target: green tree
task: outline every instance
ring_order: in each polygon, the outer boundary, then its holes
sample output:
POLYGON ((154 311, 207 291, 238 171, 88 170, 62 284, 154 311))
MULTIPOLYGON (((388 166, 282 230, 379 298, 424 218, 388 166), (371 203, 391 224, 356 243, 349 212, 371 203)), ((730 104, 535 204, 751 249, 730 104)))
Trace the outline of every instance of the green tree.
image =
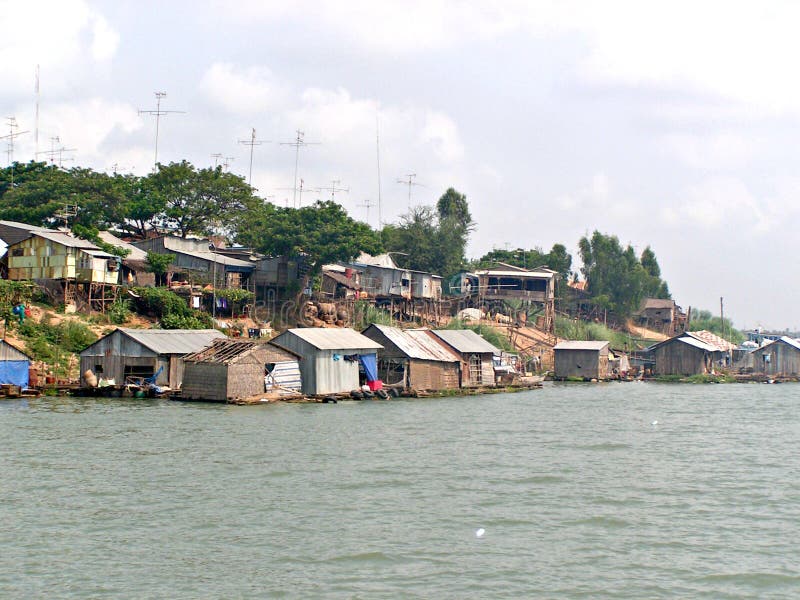
POLYGON ((197 169, 186 160, 179 163, 171 163, 166 166, 159 164, 157 173, 152 176, 152 189, 164 203, 164 220, 177 228, 181 236, 185 238, 191 233, 207 235, 224 229, 230 233, 228 224, 254 204, 253 190, 240 176, 223 172, 222 167, 197 169))
POLYGON ((598 303, 611 310, 621 317, 626 318, 639 308, 643 298, 652 296, 669 298, 668 286, 655 273, 660 273, 654 254, 649 246, 643 256, 647 267, 637 258, 632 246, 622 247, 617 237, 603 234, 595 230, 590 238, 584 237, 579 240, 579 249, 583 263, 582 271, 588 282, 589 291, 598 303))
POLYGON ((381 252, 381 244, 376 232, 367 225, 350 217, 343 207, 331 201, 319 201, 312 205, 299 208, 278 207, 270 203, 262 203, 251 205, 237 217, 233 224, 236 242, 268 255, 304 256, 311 267, 309 274, 313 275, 321 271, 322 265, 339 261, 352 260, 362 252, 374 254, 381 252))
POLYGON ((176 256, 173 254, 162 254, 149 251, 148 250, 146 258, 146 268, 148 272, 154 273, 157 285, 164 285, 166 276, 171 264, 175 260, 176 256))

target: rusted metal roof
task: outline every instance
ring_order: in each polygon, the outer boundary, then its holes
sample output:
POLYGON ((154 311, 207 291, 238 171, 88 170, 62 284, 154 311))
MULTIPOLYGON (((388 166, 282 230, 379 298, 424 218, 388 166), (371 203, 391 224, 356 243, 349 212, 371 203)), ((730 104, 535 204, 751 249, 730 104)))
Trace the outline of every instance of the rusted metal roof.
POLYGON ((773 340, 766 344, 757 348, 752 351, 753 352, 764 349, 770 346, 779 342, 782 342, 800 351, 800 340, 793 339, 787 336, 783 336, 777 340, 773 340))
POLYGON ((121 332, 158 354, 168 354, 183 355, 201 350, 211 345, 215 339, 228 339, 225 335, 216 329, 192 330, 135 329, 127 328, 118 328, 121 332))
POLYGON ((472 330, 435 330, 431 332, 460 353, 493 353, 500 350, 472 330))
POLYGON ((250 340, 216 339, 211 346, 187 355, 182 358, 187 361, 230 364, 240 358, 249 354, 257 349, 266 351, 265 362, 277 362, 296 361, 296 357, 287 351, 267 343, 250 340))
POLYGON ((670 299, 646 298, 643 303, 642 310, 653 309, 671 309, 675 307, 675 301, 670 299))
POLYGON ((609 341, 562 341, 552 348, 555 350, 594 350, 599 351, 609 346, 609 341))
POLYGON ((709 331, 705 330, 693 332, 686 332, 686 334, 715 347, 717 351, 724 351, 726 352, 735 350, 737 346, 709 331))
POLYGON ((293 335, 320 350, 382 349, 378 343, 349 328, 297 328, 288 330, 274 339, 280 345, 280 338, 287 335, 293 335))
POLYGON ((374 328, 379 331, 387 338, 403 353, 409 358, 423 360, 442 362, 460 362, 460 358, 439 341, 428 329, 414 329, 404 330, 394 327, 374 324, 366 329, 374 328))

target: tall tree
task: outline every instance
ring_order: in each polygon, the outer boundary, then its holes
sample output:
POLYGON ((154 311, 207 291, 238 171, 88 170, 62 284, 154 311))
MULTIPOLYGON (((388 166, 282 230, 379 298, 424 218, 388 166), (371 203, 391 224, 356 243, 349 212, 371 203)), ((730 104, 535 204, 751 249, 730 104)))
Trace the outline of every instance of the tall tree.
POLYGON ((190 233, 209 234, 221 229, 226 230, 228 224, 247 209, 254 201, 252 188, 240 176, 223 172, 221 167, 198 170, 186 160, 179 163, 171 163, 166 166, 159 164, 158 171, 152 176, 152 188, 165 204, 164 217, 166 222, 176 227, 183 239, 190 233))
POLYGON ((377 233, 366 224, 351 218, 341 206, 331 201, 320 202, 297 209, 278 207, 270 203, 261 203, 252 205, 238 216, 233 224, 236 231, 235 238, 237 242, 269 255, 277 256, 284 255, 294 256, 303 255, 311 266, 311 274, 321 271, 322 265, 356 258, 362 251, 375 254, 381 251, 381 246, 377 233))

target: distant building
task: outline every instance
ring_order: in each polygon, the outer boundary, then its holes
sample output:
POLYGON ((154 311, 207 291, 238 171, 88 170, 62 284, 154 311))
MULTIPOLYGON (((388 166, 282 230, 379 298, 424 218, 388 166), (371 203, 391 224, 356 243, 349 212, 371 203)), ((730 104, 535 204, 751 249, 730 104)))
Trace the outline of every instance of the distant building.
POLYGON ((721 347, 713 343, 713 338, 705 337, 692 332, 685 332, 649 347, 649 353, 652 357, 653 375, 685 375, 708 374, 714 370, 716 365, 723 363, 730 350, 725 347, 721 347))
POLYGON ((411 329, 405 330, 384 325, 372 324, 361 333, 380 344, 383 348, 379 354, 378 371, 381 380, 388 385, 397 385, 416 390, 430 390, 459 389, 461 358, 429 330, 421 329, 411 329))
POLYGON ((378 380, 377 365, 377 351, 383 347, 373 340, 349 328, 299 328, 287 330, 270 341, 277 346, 300 356, 300 366, 303 393, 307 395, 322 395, 348 392, 358 388, 364 383, 378 380), (363 378, 359 373, 363 370, 363 378))
POLYGON ((127 377, 147 378, 157 375, 155 384, 177 390, 181 386, 184 367, 182 357, 187 354, 199 351, 209 346, 217 339, 227 339, 224 334, 214 329, 198 330, 174 330, 118 328, 96 341, 80 353, 80 368, 82 380, 87 370, 91 370, 98 378, 113 380, 118 385, 124 385, 127 377))
POLYGON ((577 377, 589 380, 594 379, 602 380, 609 378, 609 341, 563 341, 554 346, 554 354, 555 376, 558 379, 577 377))
POLYGON ((272 344, 247 340, 217 339, 208 348, 183 356, 184 368, 181 398, 211 401, 234 401, 273 391, 277 396, 299 393, 301 389, 301 376, 297 356, 272 344))
POLYGON ((673 299, 647 298, 642 301, 640 309, 635 315, 638 324, 647 328, 670 335, 682 332, 685 328, 686 324, 686 316, 673 299))
POLYGON ((496 384, 493 360, 494 354, 501 351, 472 330, 435 330, 431 332, 453 350, 461 358, 461 387, 477 387, 484 386, 493 388, 496 384))
POLYGON ((175 255, 170 268, 171 276, 184 276, 189 279, 196 277, 214 284, 218 288, 240 288, 254 291, 253 275, 256 269, 256 259, 245 260, 231 256, 222 248, 217 248, 209 239, 188 239, 168 235, 151 238, 133 243, 139 249, 160 254, 171 254, 175 255))
POLYGON ((800 341, 783 335, 778 339, 766 342, 763 346, 753 350, 747 356, 749 365, 755 373, 762 373, 766 375, 778 377, 797 377, 800 373, 800 341))

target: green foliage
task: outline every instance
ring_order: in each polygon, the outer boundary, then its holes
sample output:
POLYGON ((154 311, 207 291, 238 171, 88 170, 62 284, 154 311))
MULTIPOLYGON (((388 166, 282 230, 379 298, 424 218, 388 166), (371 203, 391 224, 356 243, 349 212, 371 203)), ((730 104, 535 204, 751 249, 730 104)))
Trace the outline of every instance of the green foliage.
POLYGON ((254 293, 244 289, 238 288, 222 288, 212 291, 205 291, 204 293, 208 295, 214 295, 218 298, 224 298, 233 303, 238 303, 251 301, 254 297, 254 293))
POLYGON ((609 341, 611 347, 619 349, 626 349, 630 350, 647 345, 644 341, 633 337, 623 332, 612 330, 600 323, 594 323, 561 317, 556 317, 555 328, 555 335, 568 340, 587 341, 609 341))
POLYGON ((737 345, 745 341, 746 337, 744 333, 734 328, 733 323, 730 319, 726 318, 722 321, 719 316, 713 316, 711 312, 706 310, 693 310, 691 316, 691 320, 689 324, 689 331, 696 331, 707 330, 737 345))
POLYGON ((466 263, 465 252, 469 235, 475 226, 469 211, 466 197, 450 187, 439 199, 435 208, 428 206, 415 207, 402 217, 400 223, 385 226, 380 235, 387 250, 399 253, 398 263, 407 268, 435 273, 441 275, 446 279, 460 271, 466 263))
POLYGON ((623 249, 616 236, 611 236, 595 231, 591 238, 584 237, 579 240, 579 249, 583 265, 582 271, 588 282, 588 287, 596 303, 602 307, 612 311, 622 318, 627 318, 640 307, 642 300, 647 297, 670 298, 667 283, 660 279, 660 270, 654 254, 648 246, 639 259, 630 245, 623 249))
POLYGON ((177 255, 171 254, 159 254, 148 250, 146 260, 146 268, 149 272, 154 273, 157 277, 161 277, 165 275, 169 269, 170 265, 175 259, 177 255))
POLYGON ((376 307, 367 301, 363 300, 359 300, 355 302, 353 314, 353 328, 360 331, 373 324, 392 326, 395 324, 390 313, 382 309, 376 307))
POLYGON ((352 219, 340 205, 327 200, 297 209, 280 207, 267 203, 251 206, 236 219, 236 241, 271 256, 289 255, 294 256, 305 255, 311 267, 312 275, 320 272, 323 264, 351 260, 359 255, 362 251, 374 254, 380 253, 381 245, 377 235, 368 225, 352 219))
POLYGON ((458 319, 452 319, 444 329, 453 330, 461 330, 466 329, 471 330, 480 335, 487 341, 496 347, 502 350, 512 352, 516 352, 515 348, 508 338, 504 333, 493 327, 481 324, 468 324, 458 319))
POLYGON ((201 329, 213 327, 213 320, 209 314, 190 308, 185 300, 174 293, 163 288, 136 287, 133 292, 139 297, 135 300, 138 312, 158 318, 161 327, 165 329, 201 329))
POLYGON ((222 171, 222 167, 197 169, 190 163, 184 160, 179 163, 171 163, 167 166, 159 164, 158 170, 151 178, 151 192, 162 200, 164 205, 163 219, 167 224, 174 225, 184 239, 189 233, 210 234, 219 229, 226 229, 231 220, 256 205, 252 189, 240 176, 222 171))
POLYGON ((98 339, 88 326, 78 321, 63 321, 57 324, 51 324, 47 319, 38 323, 28 318, 24 323, 19 326, 19 334, 25 341, 28 352, 35 359, 51 364, 59 362, 64 358, 64 353, 79 353, 98 339))
POLYGON ((123 299, 119 298, 113 303, 106 312, 106 314, 110 322, 114 324, 119 325, 126 323, 129 319, 131 315, 131 302, 127 299, 123 299))

